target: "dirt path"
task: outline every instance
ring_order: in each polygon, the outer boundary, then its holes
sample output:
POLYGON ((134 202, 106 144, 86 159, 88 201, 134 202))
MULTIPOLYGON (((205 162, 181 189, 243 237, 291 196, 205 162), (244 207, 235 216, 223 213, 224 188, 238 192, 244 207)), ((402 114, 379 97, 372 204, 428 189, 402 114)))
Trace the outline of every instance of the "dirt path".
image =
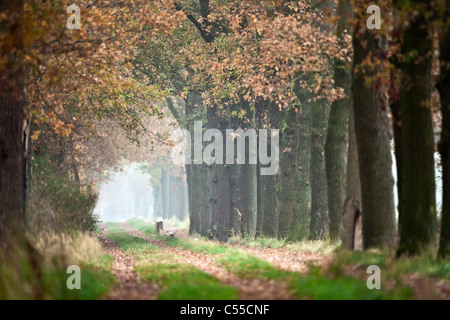
POLYGON ((141 281, 138 275, 134 270, 136 263, 136 261, 133 256, 124 254, 118 247, 116 243, 102 236, 99 236, 100 241, 106 250, 114 259, 111 267, 111 271, 117 279, 118 283, 113 289, 111 293, 103 299, 107 300, 156 300, 159 290, 158 286, 150 283, 141 281))
POLYGON ((288 285, 280 281, 260 279, 243 279, 229 272, 224 268, 216 264, 216 257, 211 255, 204 255, 204 254, 167 246, 163 241, 151 238, 142 232, 135 230, 125 223, 121 226, 130 234, 136 237, 141 238, 153 245, 164 248, 167 251, 175 255, 181 256, 185 258, 184 262, 192 265, 200 270, 213 276, 220 280, 224 284, 235 287, 239 291, 241 300, 290 300, 295 299, 289 292, 288 285))

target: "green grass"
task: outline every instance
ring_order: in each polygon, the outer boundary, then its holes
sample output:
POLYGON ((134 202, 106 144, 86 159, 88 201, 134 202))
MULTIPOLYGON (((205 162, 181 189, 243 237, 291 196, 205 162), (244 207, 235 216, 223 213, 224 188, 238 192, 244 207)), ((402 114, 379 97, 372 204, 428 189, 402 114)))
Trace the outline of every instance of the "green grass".
POLYGON ((391 290, 369 290, 365 281, 352 277, 341 275, 334 277, 322 273, 319 267, 313 267, 311 272, 306 274, 302 274, 295 272, 283 271, 276 268, 268 262, 244 253, 238 254, 229 254, 217 260, 229 271, 243 278, 253 278, 277 280, 287 282, 292 292, 298 299, 343 300, 384 300, 407 299, 415 299, 411 289, 407 287, 403 288, 394 288, 391 290))
MULTIPOLYGON (((156 283, 164 288, 159 294, 158 299, 166 300, 170 299, 183 300, 229 300, 237 299, 239 295, 236 289, 222 284, 219 280, 209 275, 190 265, 180 263, 181 258, 164 251, 164 249, 153 246, 143 239, 131 235, 125 232, 121 231, 107 234, 108 238, 117 242, 120 249, 127 252, 134 254, 138 262, 136 268, 142 279, 156 283)), ((177 241, 180 239, 167 238, 177 241)))
POLYGON ((131 219, 126 222, 131 226, 131 227, 139 231, 143 232, 148 235, 157 235, 156 230, 154 225, 151 225, 147 223, 143 220, 137 219, 131 219))
POLYGON ((108 222, 104 224, 105 225, 108 231, 111 232, 123 232, 125 231, 123 227, 122 227, 120 223, 108 222))
POLYGON ((234 237, 231 237, 228 241, 229 244, 236 245, 247 246, 253 248, 253 247, 264 248, 283 248, 287 246, 286 240, 282 239, 263 237, 254 238, 248 237, 244 238, 237 236, 234 237))
POLYGON ((350 252, 344 251, 342 252, 338 252, 331 267, 335 273, 342 273, 346 266, 353 265, 360 269, 365 269, 371 265, 378 265, 384 272, 384 277, 391 279, 399 279, 406 274, 418 273, 419 275, 438 278, 448 281, 450 280, 450 264, 445 261, 438 261, 429 253, 425 253, 417 257, 406 257, 396 258, 394 253, 385 251, 350 252))
POLYGON ((333 278, 314 272, 304 275, 298 275, 288 282, 292 292, 298 299, 331 300, 395 300, 414 299, 414 295, 411 289, 407 287, 403 288, 395 288, 389 291, 381 289, 379 290, 369 290, 365 281, 351 277, 333 278))
POLYGON ((240 296, 235 288, 221 284, 219 280, 204 272, 188 264, 174 263, 167 264, 163 263, 149 264, 148 263, 142 264, 142 263, 137 266, 136 270, 141 276, 145 280, 158 284, 164 288, 159 294, 158 299, 163 300, 231 300, 236 299, 240 296))
POLYGON ((106 253, 94 261, 80 264, 80 273, 81 289, 75 289, 71 290, 67 288, 67 280, 73 274, 69 273, 66 273, 66 269, 59 267, 43 271, 43 277, 44 291, 48 299, 63 300, 94 300, 99 299, 110 291, 110 288, 117 283, 116 279, 110 271, 111 264, 114 258, 106 253))
POLYGON ((281 248, 289 250, 320 254, 321 255, 326 255, 332 253, 336 248, 337 244, 331 243, 328 241, 311 241, 291 242, 284 239, 271 238, 263 236, 257 238, 253 238, 249 237, 244 238, 236 236, 229 239, 228 243, 235 246, 244 246, 252 248, 281 248))
POLYGON ((159 249, 159 248, 150 244, 145 240, 141 238, 135 237, 131 235, 124 231, 123 232, 119 231, 120 232, 115 232, 107 234, 107 237, 111 240, 117 242, 120 249, 124 251, 130 251, 133 253, 138 253, 154 251, 159 249))
POLYGON ((116 285, 116 279, 109 269, 88 264, 80 265, 81 277, 81 289, 77 290, 78 289, 69 290, 66 283, 71 274, 67 274, 65 269, 60 269, 60 268, 50 271, 44 272, 43 277, 44 281, 45 291, 50 299, 63 300, 92 300, 99 299, 109 292, 111 286, 116 285))
POLYGON ((242 252, 233 252, 232 254, 228 254, 218 260, 228 271, 237 275, 243 278, 256 278, 279 279, 284 279, 290 276, 291 273, 276 268, 268 262, 242 252))
POLYGON ((163 240, 166 245, 173 247, 178 247, 183 249, 201 253, 208 255, 222 254, 234 252, 237 252, 237 250, 210 240, 206 240, 202 238, 192 238, 182 239, 164 236, 159 236, 156 238, 163 240))
POLYGON ((99 267, 105 270, 109 270, 114 259, 111 255, 107 254, 105 254, 101 256, 93 262, 94 265, 99 267))
POLYGON ((161 292, 158 297, 159 300, 236 300, 239 298, 239 294, 235 288, 228 286, 223 285, 219 283, 213 283, 203 284, 199 285, 194 283, 187 283, 183 284, 176 284, 167 288, 167 289, 161 292))

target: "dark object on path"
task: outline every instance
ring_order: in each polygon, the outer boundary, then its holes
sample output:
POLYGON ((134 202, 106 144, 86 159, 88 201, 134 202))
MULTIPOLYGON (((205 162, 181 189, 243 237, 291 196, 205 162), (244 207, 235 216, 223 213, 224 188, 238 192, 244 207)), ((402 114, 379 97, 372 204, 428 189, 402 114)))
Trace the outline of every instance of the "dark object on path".
POLYGON ((169 234, 169 236, 174 238, 175 237, 175 233, 172 231, 170 231, 169 234))
POLYGON ((163 221, 161 220, 159 220, 155 222, 156 224, 156 230, 157 234, 160 234, 160 230, 163 230, 163 221))

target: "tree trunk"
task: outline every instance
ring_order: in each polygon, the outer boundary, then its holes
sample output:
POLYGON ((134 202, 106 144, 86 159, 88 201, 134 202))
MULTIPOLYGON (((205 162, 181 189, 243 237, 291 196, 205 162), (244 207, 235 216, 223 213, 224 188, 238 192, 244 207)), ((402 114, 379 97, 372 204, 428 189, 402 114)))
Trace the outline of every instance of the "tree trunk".
POLYGON ((161 197, 160 192, 161 194, 161 186, 159 185, 155 185, 157 186, 153 186, 153 190, 154 206, 154 214, 153 218, 156 219, 162 216, 161 213, 161 197))
POLYGON ((353 100, 350 98, 349 107, 349 141, 347 163, 346 199, 344 204, 343 213, 341 221, 340 236, 343 246, 348 250, 354 250, 358 249, 362 251, 363 247, 357 247, 356 245, 355 238, 361 238, 363 235, 356 235, 356 224, 359 217, 361 217, 361 191, 358 155, 358 148, 356 138, 354 113, 352 104, 353 100))
POLYGON ((395 214, 393 190, 392 162, 390 148, 389 123, 386 112, 382 108, 381 102, 382 92, 378 89, 366 86, 366 78, 373 79, 380 68, 376 67, 372 70, 365 69, 365 74, 360 70, 362 62, 370 54, 376 58, 380 50, 375 31, 366 29, 366 18, 365 11, 370 2, 363 2, 357 11, 360 16, 355 26, 353 39, 354 57, 352 92, 354 100, 355 129, 357 142, 361 185, 363 236, 364 248, 385 247, 393 248, 395 244, 395 214))
POLYGON ((197 209, 200 215, 201 222, 200 227, 200 234, 203 236, 208 236, 210 230, 211 224, 212 205, 211 202, 211 175, 210 170, 207 165, 203 164, 201 165, 195 165, 197 169, 198 192, 194 196, 198 198, 198 204, 197 209))
POLYGON ((242 236, 242 215, 240 209, 240 189, 241 187, 240 182, 241 178, 240 173, 240 167, 236 164, 234 165, 229 165, 227 168, 228 172, 228 176, 230 188, 230 213, 231 221, 230 228, 234 236, 242 236))
POLYGON ((287 238, 293 216, 294 204, 295 178, 296 172, 296 162, 298 138, 296 118, 296 109, 292 107, 285 112, 283 121, 282 134, 282 139, 280 151, 280 180, 279 191, 278 214, 279 219, 278 226, 278 238, 287 238))
MULTIPOLYGON (((246 139, 248 143, 245 144, 245 164, 239 164, 240 178, 240 205, 239 205, 242 216, 242 236, 247 237, 254 238, 256 234, 257 212, 257 164, 250 164, 250 160, 251 156, 255 156, 256 160, 258 157, 257 150, 254 150, 250 145, 250 139, 246 139)), ((250 108, 249 103, 242 99, 241 106, 240 104, 241 109, 247 111, 247 122, 241 123, 241 127, 244 131, 250 129, 254 129, 251 124, 254 123, 255 119, 254 111, 250 108)))
MULTIPOLYGON (((211 166, 211 219, 212 217, 211 225, 212 225, 211 229, 215 238, 222 242, 227 242, 229 237, 230 229, 230 189, 226 165, 214 163, 211 166)), ((208 122, 209 128, 219 129, 222 133, 222 137, 226 137, 225 130, 227 127, 227 121, 217 113, 219 112, 217 107, 209 107, 207 111, 208 122)), ((225 150, 225 138, 223 142, 224 145, 223 150, 225 150)))
POLYGON ((254 238, 256 234, 257 210, 257 165, 247 164, 240 165, 240 191, 241 189, 240 205, 242 217, 242 236, 247 237, 254 238))
MULTIPOLYGON (((326 169, 328 197, 328 207, 330 224, 329 228, 330 238, 332 240, 338 239, 339 235, 340 222, 344 203, 346 196, 346 169, 348 149, 348 134, 349 112, 351 85, 351 65, 346 61, 338 60, 335 65, 334 72, 335 87, 339 88, 343 88, 347 98, 333 102, 330 112, 327 136, 325 147, 326 169)), ((352 7, 349 0, 340 0, 338 10, 340 20, 338 24, 337 35, 342 46, 344 46, 344 38, 347 33, 347 30, 351 30, 352 7)))
MULTIPOLYGON (((311 110, 310 122, 311 138, 311 161, 310 170, 311 192, 311 208, 310 231, 310 238, 313 240, 326 238, 329 234, 328 197, 327 182, 325 160, 325 145, 327 133, 327 126, 329 121, 330 107, 331 105, 327 99, 319 99, 311 103, 311 110)), ((324 12, 324 18, 320 23, 321 32, 331 35, 333 26, 329 21, 325 13, 327 11, 331 13, 334 9, 333 1, 329 0, 312 0, 314 6, 324 12)), ((318 76, 322 77, 330 75, 330 70, 327 70, 318 76)))
POLYGON ((24 72, 21 58, 23 47, 22 23, 23 11, 23 1, 0 1, 0 13, 10 18, 7 22, 3 22, 0 32, 0 37, 4 40, 4 36, 11 40, 5 48, 5 42, 0 42, 0 57, 2 61, 0 68, 0 194, 0 240, 1 252, 5 254, 11 253, 17 239, 23 238, 25 222, 24 211, 24 167, 23 163, 25 159, 23 144, 24 111, 26 100, 24 89, 24 72))
POLYGON ((444 258, 448 259, 450 256, 450 31, 449 27, 450 23, 450 5, 447 0, 446 14, 445 17, 446 18, 443 30, 440 36, 440 50, 441 72, 437 87, 440 94, 442 113, 442 126, 441 139, 439 145, 439 151, 441 155, 441 159, 443 175, 443 199, 440 241, 438 254, 440 258, 444 258))
POLYGON ((296 94, 301 104, 299 111, 297 113, 297 128, 298 140, 297 149, 296 170, 295 185, 293 219, 289 234, 289 240, 306 240, 309 236, 309 230, 311 215, 311 195, 310 170, 311 152, 310 119, 311 105, 308 101, 310 94, 304 90, 300 89, 297 81, 296 88, 296 94))
POLYGON ((426 12, 430 9, 427 5, 428 1, 415 1, 413 6, 420 12, 403 32, 402 47, 402 56, 409 57, 414 52, 414 58, 402 58, 401 66, 401 76, 400 99, 402 134, 401 150, 402 155, 401 176, 402 193, 398 195, 401 200, 403 213, 400 217, 401 230, 399 247, 397 253, 418 254, 424 249, 434 247, 436 228, 434 155, 434 138, 430 105, 431 99, 431 70, 433 45, 431 32, 427 25, 426 12))
POLYGON ((169 172, 165 169, 163 167, 161 177, 161 185, 162 205, 162 215, 163 219, 168 219, 169 217, 169 212, 170 192, 170 176, 169 172))
POLYGON ((260 165, 258 160, 256 177, 257 181, 257 212, 256 233, 256 237, 260 237, 262 234, 263 221, 264 219, 263 210, 261 210, 261 182, 260 165))
MULTIPOLYGON (((258 207, 259 215, 262 223, 261 230, 261 235, 269 237, 276 237, 278 232, 278 220, 279 222, 278 212, 279 198, 277 190, 278 182, 279 184, 280 171, 274 175, 259 175, 260 189, 259 188, 260 196, 260 203, 258 207)), ((267 129, 278 129, 282 122, 282 112, 280 112, 278 106, 268 101, 263 101, 257 105, 259 109, 260 127, 267 129), (267 117, 265 118, 262 112, 267 112, 267 117)), ((267 150, 271 150, 271 139, 268 140, 267 150)), ((260 169, 263 168, 260 164, 260 169)))
POLYGON ((311 185, 311 209, 310 232, 310 239, 314 240, 321 239, 325 239, 328 235, 328 228, 329 224, 328 213, 328 208, 327 185, 325 163, 325 152, 324 147, 326 139, 326 135, 330 105, 327 100, 318 100, 312 103, 310 123, 311 139, 310 177, 311 185))
POLYGON ((261 201, 261 216, 263 216, 262 221, 262 235, 269 237, 276 237, 278 229, 277 204, 278 200, 276 189, 277 181, 277 175, 267 175, 261 176, 259 176, 260 181, 261 201))

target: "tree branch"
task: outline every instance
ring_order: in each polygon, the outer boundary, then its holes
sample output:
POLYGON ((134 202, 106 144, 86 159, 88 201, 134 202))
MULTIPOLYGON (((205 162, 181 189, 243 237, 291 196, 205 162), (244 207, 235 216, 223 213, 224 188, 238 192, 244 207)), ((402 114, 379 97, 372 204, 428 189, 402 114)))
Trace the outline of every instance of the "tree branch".
POLYGON ((180 122, 181 118, 179 114, 174 105, 171 97, 170 97, 166 99, 168 107, 171 112, 177 121, 178 122, 180 122))
POLYGON ((206 43, 210 43, 214 40, 214 36, 209 32, 205 30, 201 23, 199 23, 197 19, 194 16, 187 12, 183 10, 181 6, 175 1, 174 0, 175 9, 179 11, 183 11, 186 15, 186 16, 194 25, 199 31, 203 39, 206 43))

